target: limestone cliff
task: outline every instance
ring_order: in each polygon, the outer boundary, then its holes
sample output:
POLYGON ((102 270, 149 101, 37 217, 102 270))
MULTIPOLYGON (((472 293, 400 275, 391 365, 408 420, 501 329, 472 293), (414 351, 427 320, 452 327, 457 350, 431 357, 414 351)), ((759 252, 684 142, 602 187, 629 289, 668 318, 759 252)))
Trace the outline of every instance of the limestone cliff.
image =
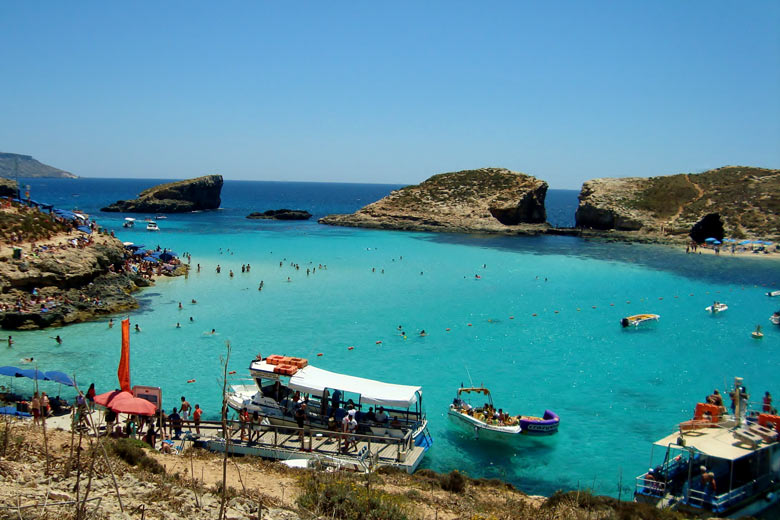
POLYGON ((410 186, 395 191, 386 197, 349 215, 330 215, 320 219, 320 223, 334 225, 404 230, 530 234, 542 232, 547 228, 544 201, 548 186, 546 182, 527 175, 500 168, 483 168, 476 170, 469 170, 435 175, 418 185, 410 186))
POLYGON ((126 201, 121 200, 101 210, 107 212, 156 213, 179 213, 219 208, 221 201, 221 190, 223 183, 222 175, 209 175, 192 179, 159 185, 148 189, 140 193, 137 199, 126 201))
POLYGON ((77 176, 71 173, 42 163, 38 161, 31 156, 12 153, 4 153, 0 152, 0 177, 13 178, 19 177, 24 178, 77 178, 77 176))
POLYGON ((17 182, 15 180, 0 178, 0 197, 16 197, 18 194, 17 182))
POLYGON ((594 179, 584 183, 579 198, 579 206, 576 213, 576 225, 581 228, 590 228, 600 230, 635 231, 645 234, 660 234, 684 237, 688 236, 696 224, 701 222, 698 229, 705 227, 714 231, 702 230, 705 235, 718 237, 718 233, 737 238, 750 237, 780 238, 780 170, 738 166, 729 166, 696 174, 683 174, 646 178, 635 177, 594 179))

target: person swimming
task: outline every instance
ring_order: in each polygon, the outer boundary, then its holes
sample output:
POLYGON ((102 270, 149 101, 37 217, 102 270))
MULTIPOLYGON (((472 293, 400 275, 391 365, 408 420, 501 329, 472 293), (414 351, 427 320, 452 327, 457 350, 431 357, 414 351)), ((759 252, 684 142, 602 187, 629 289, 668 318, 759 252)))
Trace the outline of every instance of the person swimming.
POLYGON ((177 328, 181 328, 181 326, 179 322, 177 322, 175 327, 177 328))
POLYGON ((32 363, 34 360, 33 356, 28 358, 23 358, 20 360, 24 363, 32 363))

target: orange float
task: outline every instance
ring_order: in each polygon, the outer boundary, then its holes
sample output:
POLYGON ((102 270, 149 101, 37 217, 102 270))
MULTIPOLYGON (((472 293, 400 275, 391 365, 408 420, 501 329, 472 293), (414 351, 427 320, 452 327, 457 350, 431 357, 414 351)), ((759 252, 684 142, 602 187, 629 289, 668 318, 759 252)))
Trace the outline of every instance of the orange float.
POLYGON ((186 382, 188 383, 193 383, 197 381, 195 379, 191 379, 186 382))

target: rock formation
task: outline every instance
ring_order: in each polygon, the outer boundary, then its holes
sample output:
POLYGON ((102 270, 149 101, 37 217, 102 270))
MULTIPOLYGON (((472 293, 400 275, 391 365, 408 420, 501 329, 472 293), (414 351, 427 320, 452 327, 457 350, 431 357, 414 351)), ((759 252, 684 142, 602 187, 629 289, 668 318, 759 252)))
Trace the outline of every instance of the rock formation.
POLYGON ((646 178, 635 177, 594 179, 584 183, 579 198, 580 202, 576 214, 576 226, 600 230, 613 230, 687 238, 695 225, 710 215, 699 227, 705 233, 716 233, 715 218, 722 222, 722 234, 733 237, 765 237, 780 238, 780 170, 738 166, 729 166, 697 174, 683 174, 646 178))
POLYGON ((13 178, 19 177, 34 178, 77 178, 77 176, 71 173, 39 162, 31 156, 12 153, 4 153, 0 152, 0 177, 13 178))
POLYGON ((500 168, 485 168, 435 175, 419 185, 410 186, 394 191, 388 196, 349 215, 330 215, 320 219, 321 224, 388 229, 431 231, 524 234, 534 234, 542 232, 547 228, 544 201, 548 186, 546 182, 527 175, 500 168))
POLYGON ((121 200, 101 210, 107 212, 154 213, 179 213, 219 208, 221 201, 220 197, 223 180, 221 175, 210 175, 197 178, 159 185, 148 189, 140 193, 137 199, 126 201, 121 200))
POLYGON ((15 180, 0 178, 0 197, 17 197, 18 191, 17 183, 15 180))
POLYGON ((308 220, 312 216, 308 211, 302 210, 279 209, 277 210, 268 210, 264 212, 254 212, 247 216, 248 219, 262 219, 285 220, 308 220))

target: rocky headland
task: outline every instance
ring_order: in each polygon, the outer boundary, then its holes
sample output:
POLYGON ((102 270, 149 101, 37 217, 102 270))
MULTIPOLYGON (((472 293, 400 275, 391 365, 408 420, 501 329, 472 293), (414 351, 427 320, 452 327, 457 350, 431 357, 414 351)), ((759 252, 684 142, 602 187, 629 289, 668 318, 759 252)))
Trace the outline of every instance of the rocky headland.
POLYGON ((9 179, 4 178, 0 178, 0 197, 16 197, 18 193, 18 186, 16 181, 9 179))
POLYGON ((268 210, 264 212, 254 212, 247 216, 248 219, 260 219, 283 220, 308 220, 312 216, 308 211, 302 210, 279 209, 277 210, 268 210))
POLYGON ((12 153, 4 153, 0 152, 0 177, 13 178, 17 177, 36 178, 77 178, 77 176, 71 173, 42 163, 38 161, 31 156, 12 153))
POLYGON ((594 179, 584 183, 579 198, 579 206, 576 213, 576 226, 595 236, 615 237, 625 240, 654 241, 687 241, 691 238, 701 243, 707 236, 722 240, 724 237, 778 239, 780 232, 780 170, 740 166, 729 166, 696 174, 682 174, 645 178, 635 177, 594 179))
POLYGON ((533 234, 543 233, 547 228, 544 201, 548 186, 546 182, 527 175, 502 168, 483 168, 435 175, 418 185, 410 186, 394 191, 390 195, 351 214, 329 215, 318 220, 322 224, 383 229, 471 233, 533 234))
POLYGON ((163 184, 147 189, 140 193, 138 198, 125 201, 121 200, 100 210, 106 212, 157 213, 180 213, 204 210, 218 209, 221 203, 221 191, 223 184, 223 179, 221 175, 208 175, 192 179, 163 184))

